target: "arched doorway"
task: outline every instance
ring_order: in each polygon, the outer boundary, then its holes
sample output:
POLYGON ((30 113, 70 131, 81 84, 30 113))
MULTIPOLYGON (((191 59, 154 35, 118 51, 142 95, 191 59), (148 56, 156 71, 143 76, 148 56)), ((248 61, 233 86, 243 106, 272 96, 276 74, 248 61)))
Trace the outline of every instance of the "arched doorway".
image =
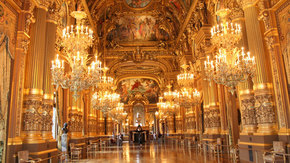
POLYGON ((134 126, 138 126, 139 123, 142 126, 146 125, 145 124, 145 108, 143 104, 141 103, 135 103, 137 104, 133 105, 133 124, 134 126))

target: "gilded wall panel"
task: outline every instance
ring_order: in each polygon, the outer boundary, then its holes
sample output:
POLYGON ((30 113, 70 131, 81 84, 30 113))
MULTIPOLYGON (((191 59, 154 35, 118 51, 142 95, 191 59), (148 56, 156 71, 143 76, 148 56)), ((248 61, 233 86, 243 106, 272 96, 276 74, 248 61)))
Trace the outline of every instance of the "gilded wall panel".
POLYGON ((285 70, 286 70, 288 86, 288 90, 290 90, 290 49, 290 8, 290 2, 288 1, 280 7, 276 12, 276 16, 279 34, 279 38, 281 46, 282 53, 284 62, 285 70))

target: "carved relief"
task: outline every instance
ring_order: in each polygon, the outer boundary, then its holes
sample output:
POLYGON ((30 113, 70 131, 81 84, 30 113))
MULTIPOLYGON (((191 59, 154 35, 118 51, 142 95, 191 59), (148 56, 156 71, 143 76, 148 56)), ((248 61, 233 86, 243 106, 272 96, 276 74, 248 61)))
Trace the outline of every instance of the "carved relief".
POLYGON ((275 115, 272 96, 271 94, 262 94, 264 95, 259 95, 255 96, 255 103, 256 113, 257 123, 260 124, 275 124, 276 120, 275 115))
POLYGON ((42 102, 37 100, 25 100, 24 103, 23 107, 25 108, 23 115, 23 131, 41 131, 42 129, 43 122, 42 118, 41 111, 42 102))
POLYGON ((241 100, 241 115, 242 125, 255 125, 257 124, 256 117, 256 111, 254 105, 255 105, 255 101, 254 98, 250 98, 252 99, 245 99, 241 100))

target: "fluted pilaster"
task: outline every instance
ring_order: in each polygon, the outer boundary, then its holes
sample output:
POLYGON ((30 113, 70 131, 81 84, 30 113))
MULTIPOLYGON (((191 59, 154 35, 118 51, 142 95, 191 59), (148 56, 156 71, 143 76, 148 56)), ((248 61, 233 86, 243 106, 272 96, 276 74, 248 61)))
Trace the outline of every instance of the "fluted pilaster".
POLYGON ((256 68, 256 75, 254 78, 254 85, 255 103, 257 119, 258 127, 257 133, 262 134, 271 134, 276 133, 276 123, 274 107, 273 103, 272 84, 269 72, 271 73, 269 63, 266 62, 268 57, 266 54, 263 43, 263 39, 259 22, 258 17, 257 9, 254 5, 256 1, 250 0, 244 0, 242 4, 245 15, 245 21, 248 40, 249 48, 250 52, 255 56, 257 65, 256 68))
POLYGON ((43 143, 41 132, 43 127, 42 115, 45 114, 42 107, 43 87, 43 76, 45 47, 46 25, 46 10, 39 8, 35 8, 35 15, 36 20, 34 24, 32 24, 31 29, 31 36, 30 40, 31 44, 26 60, 26 69, 25 74, 26 72, 24 87, 25 86, 23 104, 24 102, 23 109, 22 135, 24 142, 28 144, 33 143, 43 143))

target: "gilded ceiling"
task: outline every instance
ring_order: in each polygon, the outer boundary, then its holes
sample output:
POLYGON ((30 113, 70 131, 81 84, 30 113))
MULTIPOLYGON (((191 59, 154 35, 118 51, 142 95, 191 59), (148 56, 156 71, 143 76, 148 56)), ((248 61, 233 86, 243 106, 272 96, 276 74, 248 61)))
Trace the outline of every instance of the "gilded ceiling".
POLYGON ((93 27, 98 41, 94 51, 103 58, 106 65, 110 69, 108 73, 118 81, 123 78, 132 77, 148 77, 153 78, 158 81, 164 88, 164 85, 175 79, 180 70, 181 58, 180 56, 191 57, 191 48, 189 44, 192 43, 190 37, 193 32, 187 29, 187 24, 193 26, 193 29, 198 30, 207 19, 205 17, 205 2, 194 0, 78 0, 88 15, 88 21, 93 27))

